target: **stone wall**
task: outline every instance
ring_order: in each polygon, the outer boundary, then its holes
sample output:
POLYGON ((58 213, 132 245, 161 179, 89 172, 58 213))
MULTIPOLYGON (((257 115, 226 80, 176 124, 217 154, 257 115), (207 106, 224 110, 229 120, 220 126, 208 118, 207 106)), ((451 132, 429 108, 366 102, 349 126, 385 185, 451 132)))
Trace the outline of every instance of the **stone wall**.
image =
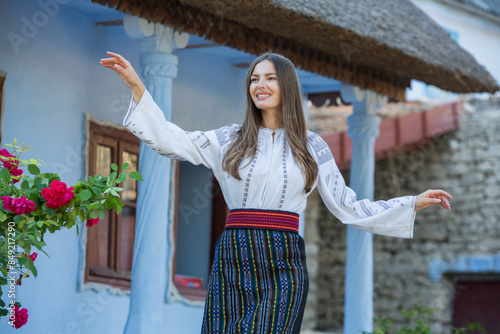
MULTIPOLYGON (((415 302, 435 308, 432 320, 433 333, 451 331, 452 307, 455 294, 454 281, 456 274, 500 273, 500 102, 493 99, 487 100, 470 100, 465 103, 460 128, 456 132, 433 138, 432 142, 416 150, 395 155, 376 164, 375 199, 387 199, 395 196, 420 193, 429 188, 443 188, 453 195, 451 211, 433 207, 417 212, 414 239, 402 239, 374 236, 374 294, 375 316, 389 318, 399 325, 404 322, 401 308, 411 308, 415 302)), ((304 327, 333 331, 342 330, 346 242, 345 238, 346 228, 330 214, 315 191, 309 198, 306 214, 306 226, 305 235, 308 254, 308 265, 311 269, 311 289, 306 312, 304 327)), ((347 181, 349 177, 345 172, 344 176, 347 181)))

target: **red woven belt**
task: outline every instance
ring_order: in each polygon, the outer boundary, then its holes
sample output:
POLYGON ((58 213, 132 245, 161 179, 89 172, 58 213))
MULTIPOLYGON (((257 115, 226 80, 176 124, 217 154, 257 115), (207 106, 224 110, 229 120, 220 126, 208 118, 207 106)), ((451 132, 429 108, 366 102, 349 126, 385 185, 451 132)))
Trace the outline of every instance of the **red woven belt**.
POLYGON ((263 210, 253 209, 234 209, 229 212, 225 227, 228 228, 247 228, 270 229, 288 231, 298 233, 299 225, 299 215, 296 213, 284 211, 263 210))

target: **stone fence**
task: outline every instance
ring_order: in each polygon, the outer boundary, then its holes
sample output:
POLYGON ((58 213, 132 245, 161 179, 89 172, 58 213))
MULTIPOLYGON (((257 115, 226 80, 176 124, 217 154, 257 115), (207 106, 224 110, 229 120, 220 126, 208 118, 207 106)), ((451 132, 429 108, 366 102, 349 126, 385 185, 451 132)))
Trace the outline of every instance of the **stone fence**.
MULTIPOLYGON (((453 195, 451 212, 435 206, 417 213, 413 239, 402 239, 374 236, 374 294, 375 316, 391 319, 398 326, 403 325, 405 319, 400 309, 409 308, 416 302, 435 309, 432 319, 432 333, 451 332, 453 304, 460 291, 459 285, 455 286, 456 278, 463 276, 492 275, 500 273, 500 102, 492 98, 488 100, 468 99, 464 105, 464 111, 460 118, 460 127, 457 131, 436 137, 424 146, 409 152, 392 155, 376 164, 375 199, 388 199, 396 196, 420 193, 430 188, 441 188, 453 195)), ((310 196, 306 212, 305 240, 310 276, 310 290, 303 328, 327 331, 341 331, 343 322, 346 243, 346 228, 325 208, 316 189, 310 196)), ((349 176, 347 171, 343 177, 348 180, 349 176)))

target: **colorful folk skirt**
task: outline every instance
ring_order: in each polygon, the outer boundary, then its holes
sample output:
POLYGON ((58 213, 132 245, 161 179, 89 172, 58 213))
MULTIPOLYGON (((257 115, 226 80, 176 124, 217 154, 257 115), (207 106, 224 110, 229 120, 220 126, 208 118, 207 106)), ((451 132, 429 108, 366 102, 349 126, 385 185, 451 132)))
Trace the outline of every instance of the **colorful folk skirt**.
POLYGON ((290 212, 261 210, 237 209, 230 212, 225 229, 217 243, 209 281, 209 285, 202 328, 202 334, 222 333, 255 334, 288 333, 299 334, 308 292, 308 275, 306 265, 304 240, 298 233, 298 215, 290 212))

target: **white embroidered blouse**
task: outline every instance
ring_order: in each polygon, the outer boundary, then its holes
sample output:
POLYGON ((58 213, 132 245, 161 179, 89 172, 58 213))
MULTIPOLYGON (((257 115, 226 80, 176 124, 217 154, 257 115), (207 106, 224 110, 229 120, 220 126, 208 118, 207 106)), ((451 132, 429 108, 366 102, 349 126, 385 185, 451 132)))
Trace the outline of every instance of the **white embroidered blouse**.
MULTIPOLYGON (((300 213, 305 209, 308 195, 304 192, 305 179, 291 152, 283 129, 272 130, 260 126, 258 140, 258 147, 255 157, 243 160, 240 172, 241 180, 237 180, 222 170, 222 159, 233 137, 240 126, 235 124, 210 131, 185 131, 167 120, 147 90, 138 104, 132 99, 130 106, 123 123, 128 129, 156 152, 168 158, 187 161, 197 165, 202 164, 211 169, 218 181, 229 209, 245 208, 286 211, 300 213)), ((385 201, 357 200, 354 191, 347 187, 328 146, 318 134, 308 131, 309 150, 318 164, 318 176, 312 189, 317 188, 322 199, 329 211, 345 224, 349 224, 365 231, 390 236, 406 238, 412 238, 415 215, 414 205, 415 196, 400 197, 385 201)))

